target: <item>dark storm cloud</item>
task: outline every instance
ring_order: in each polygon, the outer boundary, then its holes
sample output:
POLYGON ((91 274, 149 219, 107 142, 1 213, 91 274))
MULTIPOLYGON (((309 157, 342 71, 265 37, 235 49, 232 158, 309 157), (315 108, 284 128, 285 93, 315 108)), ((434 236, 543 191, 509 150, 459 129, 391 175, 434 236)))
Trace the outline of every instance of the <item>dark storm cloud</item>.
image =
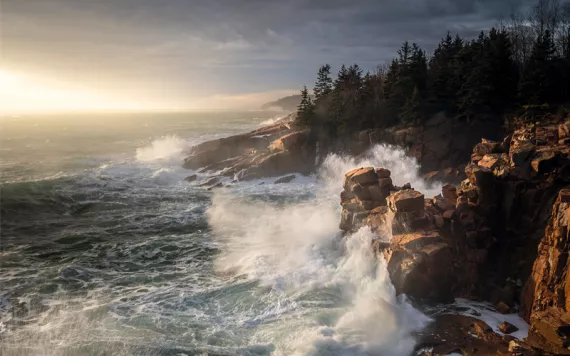
POLYGON ((512 12, 531 6, 534 0, 286 0, 278 1, 248 0, 4 0, 2 4, 4 61, 9 65, 35 67, 80 80, 92 77, 108 80, 115 78, 114 85, 121 88, 128 83, 141 83, 166 92, 179 93, 249 92, 298 87, 301 83, 310 83, 319 64, 359 63, 369 69, 390 59, 404 40, 416 42, 430 50, 448 30, 467 36, 473 36, 507 18, 512 12))

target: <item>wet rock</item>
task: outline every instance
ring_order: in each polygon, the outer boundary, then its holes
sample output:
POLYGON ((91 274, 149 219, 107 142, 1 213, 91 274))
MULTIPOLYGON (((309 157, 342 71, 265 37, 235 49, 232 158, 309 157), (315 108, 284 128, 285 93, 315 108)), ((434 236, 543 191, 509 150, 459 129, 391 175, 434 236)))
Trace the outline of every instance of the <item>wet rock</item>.
POLYGON ((505 321, 499 325, 499 329, 502 333, 506 334, 510 334, 519 330, 517 327, 505 321))
POLYGON ((410 212, 418 212, 423 213, 424 209, 424 195, 414 190, 409 189, 403 190, 392 193, 387 199, 389 208, 395 212, 401 212, 405 213, 410 212))
POLYGON ((419 349, 425 348, 431 350, 427 355, 431 355, 446 356, 455 353, 463 355, 504 355, 508 354, 509 343, 496 333, 486 324, 482 321, 469 316, 444 314, 435 316, 427 328, 418 333, 417 338, 418 340, 416 348, 419 349))
POLYGON ((377 183, 378 177, 374 168, 372 167, 368 167, 364 168, 359 168, 351 171, 345 175, 345 189, 347 186, 347 184, 354 183, 361 185, 368 185, 377 183))
POLYGON ((184 179, 187 182, 193 182, 197 180, 197 175, 195 174, 189 176, 184 179))
POLYGON ((501 301, 495 305, 495 308, 499 313, 504 314, 510 314, 512 311, 512 309, 505 303, 501 301))
POLYGON ((283 177, 275 181, 274 184, 281 184, 288 183, 292 181, 296 178, 296 175, 289 175, 284 177, 283 177))
POLYGON ((199 186, 212 186, 218 183, 219 182, 219 178, 215 177, 208 179, 200 183, 199 186))
POLYGON ((223 183, 219 182, 221 183, 218 183, 206 189, 209 191, 211 191, 211 190, 224 187, 223 183))
POLYGON ((378 178, 379 179, 389 178, 391 177, 391 173, 389 170, 382 168, 377 168, 375 171, 378 178))

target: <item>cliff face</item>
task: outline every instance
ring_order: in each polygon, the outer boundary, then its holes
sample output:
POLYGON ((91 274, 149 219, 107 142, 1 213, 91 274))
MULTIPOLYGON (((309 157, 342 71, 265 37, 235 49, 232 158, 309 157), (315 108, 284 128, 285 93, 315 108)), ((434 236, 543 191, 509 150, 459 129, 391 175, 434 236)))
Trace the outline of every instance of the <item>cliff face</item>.
POLYGON ((568 273, 570 244, 569 226, 570 216, 570 189, 564 189, 559 192, 558 197, 552 209, 552 213, 544 235, 538 248, 538 255, 534 263, 532 273, 525 286, 522 297, 521 314, 530 324, 528 343, 535 346, 557 354, 570 354, 570 274, 568 273))
MULTIPOLYGON (((369 226, 378 236, 372 247, 386 259, 390 275, 398 293, 404 293, 415 299, 439 302, 461 297, 491 301, 503 312, 508 312, 521 303, 521 314, 530 324, 529 345, 546 353, 570 354, 570 301, 566 296, 570 291, 570 278, 567 273, 569 240, 568 229, 570 190, 570 121, 555 121, 524 125, 500 142, 484 140, 473 147, 471 159, 465 170, 466 178, 458 189, 450 185, 445 186, 439 196, 427 199, 409 186, 394 188, 388 171, 371 167, 358 169, 347 173, 341 199, 343 209, 340 227, 346 231, 354 231, 363 226, 369 226), (521 288, 527 279, 526 288, 521 288)), ((501 346, 496 349, 505 348, 504 339, 498 339, 501 346)))
POLYGON ((489 139, 497 139, 500 135, 500 126, 495 123, 477 122, 469 124, 450 119, 442 114, 433 117, 421 125, 415 125, 399 128, 363 131, 358 136, 358 141, 363 148, 379 143, 387 143, 405 148, 410 156, 416 158, 428 180, 433 179, 460 181, 464 178, 463 171, 466 161, 469 156, 473 146, 479 142, 482 137, 489 139))

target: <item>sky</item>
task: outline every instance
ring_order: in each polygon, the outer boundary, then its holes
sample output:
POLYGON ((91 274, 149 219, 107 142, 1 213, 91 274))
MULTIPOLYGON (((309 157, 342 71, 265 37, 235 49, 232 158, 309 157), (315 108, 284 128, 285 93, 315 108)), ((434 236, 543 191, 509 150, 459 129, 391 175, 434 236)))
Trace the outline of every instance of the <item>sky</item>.
POLYGON ((319 66, 328 62, 337 70, 339 65, 357 63, 365 69, 372 69, 392 58, 403 41, 415 42, 430 51, 448 31, 470 37, 508 18, 513 11, 527 9, 535 0, 198 0, 0 0, 1 39, 0 86, 0 110, 114 109, 167 110, 256 108, 265 102, 296 93, 302 85, 312 86, 319 66))

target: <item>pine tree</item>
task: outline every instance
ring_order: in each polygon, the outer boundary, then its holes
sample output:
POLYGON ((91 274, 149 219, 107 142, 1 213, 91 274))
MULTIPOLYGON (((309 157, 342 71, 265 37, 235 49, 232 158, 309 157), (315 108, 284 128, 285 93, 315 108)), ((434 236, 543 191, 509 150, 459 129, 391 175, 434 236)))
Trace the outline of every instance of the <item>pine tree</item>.
POLYGON ((301 91, 301 101, 297 109, 297 119, 298 123, 302 126, 310 126, 314 124, 314 105, 309 95, 308 90, 305 85, 301 91))
POLYGON ((317 80, 315 84, 313 92, 315 97, 315 103, 317 103, 323 99, 323 98, 331 93, 333 89, 333 82, 331 76, 330 77, 331 71, 331 65, 327 64, 320 67, 317 76, 317 80))
POLYGON ((550 33, 547 29, 543 34, 538 37, 534 45, 530 56, 525 66, 519 86, 519 94, 522 101, 529 104, 542 104, 548 102, 549 98, 553 95, 554 87, 553 83, 558 79, 551 76, 552 72, 552 67, 555 51, 555 47, 550 33))
POLYGON ((408 124, 413 123, 417 123, 421 121, 421 105, 419 88, 415 87, 411 95, 403 106, 399 116, 400 120, 404 123, 408 124))

